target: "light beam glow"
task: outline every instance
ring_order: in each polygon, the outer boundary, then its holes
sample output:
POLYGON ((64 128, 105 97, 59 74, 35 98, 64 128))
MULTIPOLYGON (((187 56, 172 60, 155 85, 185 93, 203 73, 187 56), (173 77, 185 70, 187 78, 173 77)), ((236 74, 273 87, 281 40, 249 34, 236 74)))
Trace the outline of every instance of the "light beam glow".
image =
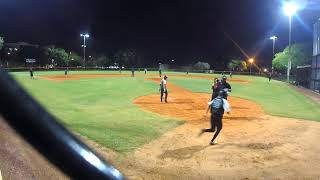
POLYGON ((285 14, 286 15, 290 17, 294 15, 295 15, 299 8, 297 4, 293 1, 286 1, 288 2, 284 2, 283 9, 283 10, 285 14))

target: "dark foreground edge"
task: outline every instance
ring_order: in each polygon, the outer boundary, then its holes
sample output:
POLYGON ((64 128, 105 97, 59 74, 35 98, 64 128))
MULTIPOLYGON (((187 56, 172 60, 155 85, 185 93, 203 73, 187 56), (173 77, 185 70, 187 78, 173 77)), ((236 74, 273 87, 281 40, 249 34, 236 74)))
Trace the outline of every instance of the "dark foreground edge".
POLYGON ((123 175, 116 169, 100 157, 91 149, 73 135, 64 127, 59 123, 53 115, 49 114, 46 110, 21 88, 18 84, 8 73, 1 69, 0 72, 0 112, 9 125, 17 131, 21 135, 46 158, 63 172, 73 179, 113 179, 118 180, 125 179, 123 175))

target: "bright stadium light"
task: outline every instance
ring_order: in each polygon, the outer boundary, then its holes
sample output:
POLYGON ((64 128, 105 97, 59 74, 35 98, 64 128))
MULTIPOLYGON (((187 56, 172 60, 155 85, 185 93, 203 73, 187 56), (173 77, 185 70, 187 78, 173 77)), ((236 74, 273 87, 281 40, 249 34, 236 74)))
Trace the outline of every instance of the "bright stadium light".
POLYGON ((287 1, 289 2, 285 2, 283 6, 283 10, 286 16, 290 16, 289 17, 294 15, 298 10, 299 8, 298 6, 295 2, 291 1, 287 1))
MULTIPOLYGON (((277 37, 276 36, 272 36, 271 38, 270 36, 270 40, 274 41, 273 42, 273 53, 272 62, 275 56, 275 44, 277 37)), ((273 75, 274 66, 273 68, 273 64, 271 61, 272 66, 271 70, 273 71, 271 72, 273 75)))
POLYGON ((89 34, 80 34, 81 37, 89 38, 90 37, 89 34))
POLYGON ((81 37, 83 37, 83 46, 82 44, 83 50, 83 58, 84 68, 85 66, 85 61, 86 57, 85 54, 86 42, 86 38, 89 38, 90 37, 89 34, 85 33, 87 34, 80 34, 81 37))
POLYGON ((272 36, 271 38, 270 36, 270 40, 276 40, 278 38, 276 36, 272 36))
POLYGON ((283 8, 284 14, 289 17, 289 58, 287 68, 287 80, 288 84, 290 82, 290 78, 291 62, 291 40, 292 22, 292 16, 296 14, 296 13, 299 9, 299 6, 293 1, 286 1, 285 3, 284 1, 283 8))
POLYGON ((254 61, 254 60, 255 59, 251 58, 248 60, 250 64, 250 76, 252 72, 252 65, 254 61))

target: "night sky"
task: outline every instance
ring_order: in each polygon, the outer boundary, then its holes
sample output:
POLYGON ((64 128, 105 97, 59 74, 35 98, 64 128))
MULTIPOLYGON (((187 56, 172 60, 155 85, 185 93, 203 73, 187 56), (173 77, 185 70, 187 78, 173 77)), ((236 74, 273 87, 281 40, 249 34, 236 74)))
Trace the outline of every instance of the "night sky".
MULTIPOLYGON (((153 66, 159 59, 165 62, 175 58, 177 64, 183 65, 193 63, 200 60, 214 64, 231 56, 246 58, 223 33, 229 34, 242 48, 250 56, 255 56, 260 65, 270 65, 272 55, 272 43, 269 37, 274 34, 278 36, 277 51, 282 50, 288 43, 288 19, 281 10, 282 0, 161 0, 93 0, 89 1, 77 0, 0 0, 0 35, 4 36, 6 42, 14 42, 23 41, 43 45, 54 45, 81 53, 81 42, 80 33, 88 32, 91 36, 88 42, 89 53, 103 53, 110 54, 121 48, 136 48, 145 55, 145 62, 153 66)), ((293 42, 312 42, 312 25, 320 16, 320 0, 309 0, 306 7, 293 19, 293 42)), ((307 0, 299 0, 302 2, 307 0)))

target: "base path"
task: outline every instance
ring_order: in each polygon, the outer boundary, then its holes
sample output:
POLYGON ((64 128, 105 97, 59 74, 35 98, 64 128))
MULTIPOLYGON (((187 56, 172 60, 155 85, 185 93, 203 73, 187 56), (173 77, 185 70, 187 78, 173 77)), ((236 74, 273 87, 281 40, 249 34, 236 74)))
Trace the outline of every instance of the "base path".
MULTIPOLYGON (((146 111, 151 111, 166 116, 174 117, 186 121, 186 123, 163 135, 158 139, 140 148, 122 161, 115 164, 126 174, 129 179, 265 179, 297 179, 308 178, 315 179, 320 177, 320 146, 318 142, 320 135, 320 123, 309 121, 281 118, 265 115, 261 107, 252 102, 238 98, 230 97, 230 101, 232 108, 232 113, 224 118, 224 127, 218 138, 218 144, 213 146, 208 146, 213 134, 205 134, 200 137, 198 135, 200 129, 210 127, 209 116, 204 116, 206 104, 211 95, 205 94, 193 93, 168 82, 169 96, 169 103, 160 103, 160 99, 158 94, 141 97, 135 100, 134 103, 146 111)), ((152 79, 158 83, 160 79, 152 79)))
MULTIPOLYGON (((40 76, 36 76, 36 78, 44 79, 48 80, 59 81, 72 80, 76 80, 88 78, 98 78, 117 77, 131 77, 131 74, 70 74, 66 76, 64 75, 56 75, 40 76)), ((213 82, 213 78, 217 76, 206 76, 188 75, 174 74, 170 74, 170 77, 188 78, 207 79, 212 80, 213 82)), ((248 83, 251 81, 240 79, 235 78, 231 78, 227 80, 230 82, 247 83, 248 83)), ((159 75, 157 74, 135 74, 136 77, 159 77, 159 75)))

